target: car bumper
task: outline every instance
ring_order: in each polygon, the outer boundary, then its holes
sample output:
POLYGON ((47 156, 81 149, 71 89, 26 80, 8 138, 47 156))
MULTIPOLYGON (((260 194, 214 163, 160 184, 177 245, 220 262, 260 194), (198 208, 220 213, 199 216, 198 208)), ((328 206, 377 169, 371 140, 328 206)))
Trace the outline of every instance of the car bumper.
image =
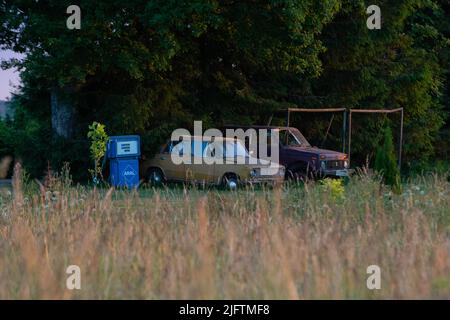
POLYGON ((282 183, 284 180, 284 174, 283 176, 277 175, 273 176, 266 176, 252 177, 245 180, 246 183, 249 184, 275 184, 282 183))
POLYGON ((322 175, 330 177, 349 177, 355 171, 352 169, 337 169, 333 170, 325 170, 321 171, 322 175))

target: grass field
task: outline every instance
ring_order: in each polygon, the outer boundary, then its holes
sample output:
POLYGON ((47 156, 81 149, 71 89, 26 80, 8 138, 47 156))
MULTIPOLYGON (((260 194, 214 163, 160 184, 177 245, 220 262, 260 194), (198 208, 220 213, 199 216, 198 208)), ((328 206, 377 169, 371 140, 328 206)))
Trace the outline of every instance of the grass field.
POLYGON ((60 299, 171 299, 175 298, 262 299, 307 299, 450 298, 450 186, 445 176, 432 175, 414 178, 404 184, 402 194, 396 195, 380 184, 379 179, 368 174, 353 177, 343 188, 316 183, 271 189, 247 189, 234 192, 179 187, 154 190, 120 191, 73 186, 67 174, 49 179, 45 188, 33 183, 24 183, 18 178, 13 180, 13 189, 0 188, 0 299, 60 299), (67 290, 66 285, 66 267, 77 264, 81 270, 81 290, 67 290), (368 265, 378 265, 381 269, 381 290, 369 290, 366 286, 368 265))

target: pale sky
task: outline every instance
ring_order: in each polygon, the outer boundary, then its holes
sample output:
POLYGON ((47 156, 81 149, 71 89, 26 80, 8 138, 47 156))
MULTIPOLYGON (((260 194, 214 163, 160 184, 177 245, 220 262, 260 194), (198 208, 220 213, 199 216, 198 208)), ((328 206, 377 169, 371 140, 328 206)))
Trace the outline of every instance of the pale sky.
MULTIPOLYGON (((11 98, 11 91, 15 91, 13 86, 17 86, 20 82, 20 78, 18 73, 15 69, 2 70, 0 67, 0 100, 6 100, 11 98)), ((24 56, 9 50, 0 50, 0 61, 7 60, 13 57, 17 58, 21 58, 24 56)))

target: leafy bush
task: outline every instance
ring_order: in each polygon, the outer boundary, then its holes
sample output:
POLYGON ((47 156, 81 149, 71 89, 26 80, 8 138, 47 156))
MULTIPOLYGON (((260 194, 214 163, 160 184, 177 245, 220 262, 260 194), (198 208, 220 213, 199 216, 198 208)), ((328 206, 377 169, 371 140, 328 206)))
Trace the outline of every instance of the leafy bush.
MULTIPOLYGON (((51 152, 50 133, 45 124, 39 121, 39 119, 30 117, 30 115, 23 110, 19 110, 15 112, 15 116, 13 120, 0 121, 0 158, 7 156, 12 156, 14 160, 22 163, 25 170, 33 177, 38 177, 43 174, 48 162, 51 152)), ((9 170, 9 176, 13 172, 9 170)))
POLYGON ((330 193, 331 197, 336 200, 343 199, 344 195, 345 189, 343 185, 343 181, 339 179, 333 179, 327 178, 320 181, 322 190, 325 192, 330 193))
POLYGON ((91 157, 94 161, 94 170, 90 170, 92 176, 95 183, 99 182, 99 176, 103 181, 101 161, 104 156, 105 156, 106 148, 107 143, 109 138, 105 130, 105 125, 101 124, 97 122, 93 122, 89 127, 89 131, 87 135, 91 142, 90 147, 91 157))
POLYGON ((392 131, 388 125, 384 130, 384 140, 383 145, 380 146, 377 151, 375 160, 374 169, 381 174, 382 174, 384 182, 388 185, 392 187, 395 192, 399 193, 401 188, 400 174, 396 158, 394 149, 392 131))

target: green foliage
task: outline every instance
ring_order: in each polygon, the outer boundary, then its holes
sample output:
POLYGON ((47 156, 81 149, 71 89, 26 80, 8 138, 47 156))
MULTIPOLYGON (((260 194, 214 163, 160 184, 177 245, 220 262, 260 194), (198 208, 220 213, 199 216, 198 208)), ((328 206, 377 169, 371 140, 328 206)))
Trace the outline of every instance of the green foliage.
POLYGON ((94 170, 90 170, 92 176, 94 180, 94 182, 98 182, 99 176, 103 180, 102 174, 102 170, 101 161, 105 154, 106 150, 106 146, 109 138, 105 131, 105 125, 101 124, 97 122, 93 122, 89 127, 89 131, 87 135, 91 142, 90 147, 90 151, 92 160, 94 160, 94 170))
MULTIPOLYGON (((324 43, 328 50, 323 56, 324 73, 313 86, 315 95, 324 96, 321 102, 326 105, 338 105, 355 108, 392 108, 403 107, 405 111, 404 163, 408 168, 415 162, 428 160, 433 156, 435 139, 444 122, 445 116, 442 111, 444 100, 442 98, 445 93, 445 75, 450 70, 448 56, 449 48, 449 30, 448 25, 449 7, 447 1, 409 0, 394 1, 386 0, 379 3, 382 11, 382 30, 370 31, 364 26, 366 1, 344 1, 341 10, 334 20, 325 29, 322 35, 324 43)), ((376 136, 384 121, 383 117, 374 115, 367 117, 358 116, 354 118, 353 127, 355 134, 352 142, 354 154, 351 159, 362 165, 367 155, 371 156, 376 147, 376 136)), ((392 120, 398 123, 398 115, 392 115, 392 120)))
POLYGON ((0 120, 0 159, 4 157, 5 156, 12 155, 13 153, 12 140, 13 142, 13 130, 12 130, 10 122, 5 121, 1 119, 0 120))
POLYGON ((385 183, 391 186, 395 192, 400 192, 401 188, 400 174, 398 166, 396 159, 394 146, 393 143, 392 131, 388 125, 384 130, 383 134, 384 138, 383 144, 379 147, 376 153, 374 168, 377 171, 382 174, 385 183))
POLYGON ((51 154, 52 149, 49 137, 50 133, 49 128, 37 118, 33 116, 26 110, 21 108, 17 100, 13 100, 15 112, 14 119, 10 119, 5 121, 0 121, 0 159, 4 156, 13 156, 15 161, 21 162, 24 168, 31 176, 36 177, 42 176, 49 160, 51 161, 51 154))
POLYGON ((344 198, 345 196, 345 189, 343 184, 343 180, 339 179, 333 179, 327 178, 320 181, 320 185, 323 192, 329 193, 334 200, 340 200, 344 198))
POLYGON ((126 2, 115 0, 100 4, 89 1, 78 1, 83 13, 81 30, 75 32, 66 29, 61 17, 67 6, 67 2, 52 0, 46 6, 30 0, 4 4, 0 36, 10 47, 18 51, 31 50, 25 61, 12 63, 23 68, 24 86, 45 89, 55 85, 74 87, 79 98, 78 104, 79 115, 86 115, 86 124, 98 118, 114 131, 131 131, 140 132, 161 124, 160 117, 165 121, 186 123, 191 118, 209 117, 214 121, 235 117, 236 113, 248 113, 258 107, 265 114, 280 106, 280 99, 287 90, 281 87, 300 76, 315 77, 321 73, 319 54, 325 50, 317 38, 325 24, 330 21, 339 6, 339 0, 315 1, 284 1, 226 2, 195 0, 180 4, 178 0, 151 1, 137 0, 126 2), (40 50, 32 50, 38 41, 40 50), (23 20, 28 22, 16 29, 23 20), (170 120, 173 115, 178 120, 170 120))
MULTIPOLYGON (((19 103, 27 112, 35 140, 39 138, 42 155, 52 154, 52 164, 70 161, 74 177, 82 177, 88 158, 85 128, 96 119, 104 123, 111 134, 140 134, 143 138, 143 149, 150 154, 155 151, 165 134, 176 127, 190 128, 195 120, 204 120, 205 126, 219 126, 226 123, 265 124, 272 111, 290 106, 342 106, 350 108, 390 108, 401 107, 405 108, 404 162, 407 168, 432 159, 436 152, 446 161, 445 133, 440 132, 446 118, 444 110, 450 111, 448 94, 450 45, 449 5, 447 0, 383 0, 378 3, 382 10, 382 30, 369 31, 365 25, 367 2, 362 0, 296 0, 216 1, 142 0, 93 2, 89 0, 77 1, 82 10, 82 30, 67 30, 63 19, 69 1, 49 0, 43 3, 32 0, 0 2, 0 39, 3 47, 28 54, 24 61, 4 61, 4 67, 15 66, 22 70, 23 87, 19 103), (77 117, 72 141, 61 141, 51 135, 49 97, 50 87, 72 88, 77 117)), ((352 157, 354 163, 362 164, 367 156, 372 157, 376 148, 376 137, 385 119, 375 116, 363 117, 357 116, 353 125, 352 157)), ((326 129, 327 116, 318 116, 319 122, 305 116, 296 124, 315 145, 320 142, 326 129)), ((341 145, 340 125, 331 128, 327 148, 337 148, 341 145)))

